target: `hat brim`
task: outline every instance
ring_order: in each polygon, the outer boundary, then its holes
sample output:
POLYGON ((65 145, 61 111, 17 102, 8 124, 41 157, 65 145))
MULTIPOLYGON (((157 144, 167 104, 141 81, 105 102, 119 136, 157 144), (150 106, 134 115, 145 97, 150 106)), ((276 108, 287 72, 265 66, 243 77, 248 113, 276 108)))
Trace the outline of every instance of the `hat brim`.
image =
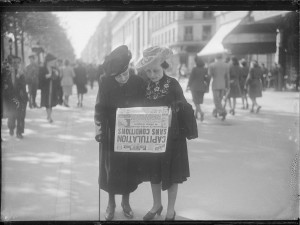
POLYGON ((156 64, 160 64, 162 63, 173 54, 171 49, 167 48, 163 48, 161 52, 156 55, 157 56, 144 57, 137 63, 136 68, 138 71, 143 70, 148 67, 150 67, 156 64))

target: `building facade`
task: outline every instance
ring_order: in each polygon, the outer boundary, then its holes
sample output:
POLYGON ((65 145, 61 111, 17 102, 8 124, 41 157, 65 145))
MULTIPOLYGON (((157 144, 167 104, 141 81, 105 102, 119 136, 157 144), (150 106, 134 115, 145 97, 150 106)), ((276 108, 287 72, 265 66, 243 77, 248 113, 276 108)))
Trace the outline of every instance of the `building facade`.
POLYGON ((104 60, 105 56, 109 54, 111 51, 111 22, 116 14, 117 13, 108 12, 106 16, 101 20, 94 34, 92 35, 87 44, 83 50, 81 54, 81 58, 84 62, 88 63, 97 64, 101 64, 104 60))
POLYGON ((215 20, 211 11, 137 11, 133 12, 119 12, 114 18, 111 25, 112 33, 112 49, 123 44, 127 45, 132 52, 133 57, 132 61, 135 65, 142 56, 143 50, 154 45, 169 47, 173 50, 174 54, 173 58, 169 62, 173 71, 169 72, 177 75, 177 70, 180 64, 185 64, 189 72, 194 65, 194 58, 198 52, 202 49, 209 40, 215 31, 215 20))
POLYGON ((264 63, 269 70, 273 67, 274 63, 280 64, 282 66, 284 75, 286 75, 292 80, 299 79, 299 49, 298 45, 299 35, 299 16, 296 12, 286 11, 215 11, 216 25, 216 32, 210 41, 198 54, 209 61, 213 58, 215 54, 222 53, 228 54, 229 56, 234 55, 240 58, 244 58, 249 62, 253 59, 257 60, 260 64, 264 63))

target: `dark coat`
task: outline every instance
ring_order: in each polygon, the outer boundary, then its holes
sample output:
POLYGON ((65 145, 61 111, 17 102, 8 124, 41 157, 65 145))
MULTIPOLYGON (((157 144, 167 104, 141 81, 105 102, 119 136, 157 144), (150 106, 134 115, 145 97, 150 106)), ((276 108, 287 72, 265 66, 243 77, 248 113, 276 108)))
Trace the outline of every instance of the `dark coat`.
MULTIPOLYGON (((156 184, 162 182, 162 190, 167 190, 173 183, 181 183, 187 180, 190 175, 187 148, 186 137, 193 138, 197 137, 191 131, 186 129, 185 123, 189 120, 182 109, 188 104, 185 98, 181 87, 177 80, 166 75, 164 75, 162 79, 157 83, 149 82, 146 90, 146 99, 145 106, 168 106, 172 108, 172 117, 171 126, 168 132, 168 137, 166 151, 163 153, 152 154, 154 153, 143 153, 143 158, 140 159, 140 176, 143 181, 149 181, 156 184)), ((196 124, 195 119, 191 123, 196 124)), ((194 119, 193 112, 191 118, 194 119)))
POLYGON ((45 67, 41 67, 39 71, 40 84, 41 92, 41 107, 51 108, 52 107, 56 106, 58 103, 58 93, 60 86, 60 81, 59 74, 58 70, 53 70, 52 75, 52 77, 48 79, 46 78, 46 74, 48 74, 49 73, 47 68, 45 67), (50 91, 51 93, 51 98, 50 95, 50 91))
POLYGON ((206 68, 202 67, 194 67, 189 78, 188 85, 189 88, 190 86, 191 91, 199 91, 206 92, 208 88, 208 73, 206 68))
POLYGON ((262 97, 262 82, 261 84, 262 71, 260 67, 256 66, 257 67, 250 68, 248 76, 246 80, 246 84, 248 88, 248 94, 250 98, 253 98, 262 97))
POLYGON ((236 98, 241 97, 240 80, 242 76, 242 69, 239 65, 235 65, 231 64, 229 68, 230 85, 230 89, 228 95, 229 98, 236 98))
POLYGON ((81 66, 76 67, 74 70, 75 75, 74 82, 76 84, 77 88, 77 92, 81 94, 85 94, 87 91, 87 89, 85 85, 87 84, 87 72, 86 68, 80 65, 81 66))
POLYGON ((12 68, 8 65, 3 65, 1 72, 2 81, 1 79, 2 89, 2 97, 3 95, 2 108, 1 112, 3 117, 5 118, 12 114, 26 111, 26 106, 28 99, 24 74, 20 74, 22 75, 18 78, 15 78, 15 84, 12 83, 12 68), (15 102, 13 102, 13 99, 16 99, 20 104, 18 108, 15 102))
POLYGON ((100 188, 109 193, 118 194, 124 194, 132 192, 135 190, 140 182, 138 178, 137 165, 137 153, 126 153, 114 152, 115 119, 117 108, 137 107, 142 105, 145 94, 144 82, 139 76, 130 76, 130 77, 126 84, 121 85, 116 81, 114 77, 106 76, 102 76, 99 83, 99 88, 95 108, 95 116, 94 116, 96 128, 96 135, 101 135, 102 139, 100 146, 101 163, 100 168, 100 188))

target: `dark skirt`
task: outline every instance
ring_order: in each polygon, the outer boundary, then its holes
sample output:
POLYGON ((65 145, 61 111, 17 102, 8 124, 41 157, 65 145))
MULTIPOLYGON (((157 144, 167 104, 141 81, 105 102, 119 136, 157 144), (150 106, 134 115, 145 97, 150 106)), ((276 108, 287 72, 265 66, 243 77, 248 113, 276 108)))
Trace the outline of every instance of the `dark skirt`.
POLYGON ((230 88, 228 96, 230 98, 237 98, 241 97, 241 93, 240 86, 238 84, 232 83, 231 85, 230 83, 230 88))
POLYGON ((50 83, 46 85, 41 88, 41 107, 51 108, 56 106, 58 103, 58 92, 59 84, 56 82, 58 81, 52 81, 51 90, 51 98, 50 95, 50 83))
POLYGON ((185 137, 180 137, 176 139, 169 138, 169 135, 168 139, 166 152, 162 153, 144 153, 140 154, 139 158, 140 168, 140 175, 141 181, 149 181, 154 184, 162 183, 162 190, 167 190, 173 184, 177 183, 181 183, 187 180, 187 177, 190 177, 189 164, 188 159, 187 146, 185 137))
POLYGON ((130 153, 114 152, 114 134, 113 136, 114 129, 108 131, 109 135, 106 136, 104 143, 99 145, 100 163, 100 176, 99 180, 100 188, 105 191, 112 194, 127 194, 132 192, 136 190, 140 181, 138 174, 137 163, 138 161, 136 153, 130 153))
POLYGON ((203 100, 205 92, 203 91, 193 91, 192 89, 191 93, 192 93, 193 102, 196 104, 203 104, 203 100))
POLYGON ((255 98, 262 97, 262 86, 260 80, 254 80, 249 84, 248 89, 248 94, 250 98, 255 98))
POLYGON ((83 94, 87 93, 87 89, 85 85, 83 84, 79 84, 75 86, 77 86, 77 94, 83 94))

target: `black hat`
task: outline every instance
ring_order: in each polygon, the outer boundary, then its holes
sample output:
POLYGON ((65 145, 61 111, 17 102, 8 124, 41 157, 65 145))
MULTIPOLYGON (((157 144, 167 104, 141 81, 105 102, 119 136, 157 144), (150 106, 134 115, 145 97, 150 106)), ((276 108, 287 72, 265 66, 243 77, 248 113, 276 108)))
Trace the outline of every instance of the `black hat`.
POLYGON ((48 53, 45 58, 45 63, 50 62, 48 61, 52 61, 58 58, 55 57, 55 56, 49 53, 48 53))
POLYGON ((104 72, 105 70, 106 75, 112 76, 116 76, 122 73, 127 70, 128 66, 132 56, 131 53, 126 45, 122 45, 113 50, 109 55, 105 57, 105 60, 103 64, 104 72))

